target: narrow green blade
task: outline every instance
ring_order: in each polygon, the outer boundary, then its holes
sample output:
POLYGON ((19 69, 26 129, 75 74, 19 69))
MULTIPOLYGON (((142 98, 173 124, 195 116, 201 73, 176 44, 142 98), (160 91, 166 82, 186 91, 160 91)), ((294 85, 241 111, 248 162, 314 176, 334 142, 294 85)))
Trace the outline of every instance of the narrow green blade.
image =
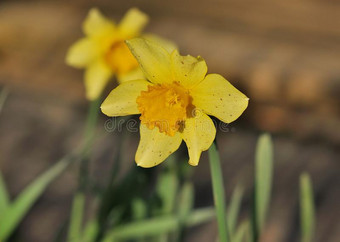
POLYGON ((5 213, 1 216, 0 227, 0 240, 6 240, 23 218, 31 207, 45 190, 50 183, 59 175, 61 174, 70 163, 71 158, 66 158, 61 160, 44 173, 37 178, 23 190, 11 205, 6 209, 5 213))
MULTIPOLYGON (((6 185, 2 176, 1 170, 0 172, 0 214, 4 214, 5 211, 9 205, 9 196, 8 192, 6 188, 6 185)), ((0 215, 0 222, 1 220, 2 219, 0 215)))
MULTIPOLYGON (((3 178, 1 171, 0 172, 0 214, 4 214, 5 210, 6 210, 9 204, 9 196, 4 179, 3 178)), ((0 114, 2 111, 2 109, 7 98, 9 93, 8 88, 7 89, 6 87, 2 89, 0 93, 0 114)), ((2 219, 0 215, 0 221, 2 219)))
POLYGON ((90 108, 89 106, 86 122, 85 131, 84 129, 83 151, 80 155, 79 178, 79 186, 77 191, 74 196, 72 206, 68 235, 68 241, 72 242, 76 242, 81 240, 82 226, 83 215, 85 207, 85 190, 87 185, 88 179, 88 170, 89 162, 88 155, 90 154, 93 141, 95 133, 95 129, 97 122, 101 98, 98 98, 90 102, 90 108))
POLYGON ((255 227, 256 231, 255 232, 256 236, 260 235, 264 225, 267 213, 269 207, 271 191, 272 186, 273 166, 273 147, 271 138, 269 134, 264 134, 259 137, 257 145, 255 157, 255 209, 254 213, 255 217, 254 220, 256 225, 255 227))
POLYGON ((68 241, 71 242, 75 242, 80 241, 81 235, 81 230, 82 224, 83 214, 85 203, 85 196, 83 192, 78 191, 74 196, 72 204, 71 215, 69 228, 68 235, 68 241))
MULTIPOLYGON (((134 222, 128 224, 115 227, 110 231, 107 234, 103 241, 104 242, 110 242, 118 240, 122 240, 135 239, 141 238, 149 236, 157 236, 179 230, 180 222, 178 216, 167 215, 165 216, 157 217, 145 220, 134 222)), ((201 209, 198 209, 189 214, 187 218, 184 223, 185 226, 188 227, 194 226, 208 221, 215 217, 215 210, 212 208, 205 208, 201 209)))
MULTIPOLYGON (((156 189, 159 196, 161 200, 161 206, 160 210, 156 209, 154 214, 157 216, 160 215, 169 215, 173 213, 175 209, 175 203, 179 185, 179 179, 178 181, 177 171, 175 163, 175 155, 173 154, 168 158, 166 162, 167 166, 165 170, 161 174, 158 180, 156 189)), ((167 242, 169 239, 169 234, 160 234, 160 237, 155 240, 162 242, 167 242)))
POLYGON ((226 210, 225 193, 224 189, 222 172, 221 167, 220 160, 216 145, 217 144, 213 143, 209 150, 209 157, 211 173, 212 185, 213 190, 214 200, 216 211, 217 221, 218 225, 219 237, 220 242, 229 242, 229 236, 226 215, 226 210))
POLYGON ((178 211, 177 212, 179 217, 181 221, 185 221, 186 218, 189 214, 193 208, 194 202, 194 188, 192 182, 187 181, 184 184, 181 188, 179 195, 178 211))
POLYGON ((243 195, 243 188, 241 185, 237 185, 233 192, 231 200, 228 208, 227 217, 227 223, 229 227, 229 232, 231 236, 235 233, 235 227, 237 223, 239 213, 243 195))
POLYGON ((245 220, 247 221, 242 222, 237 229, 237 230, 232 238, 233 238, 232 242, 239 242, 250 241, 251 235, 250 237, 251 229, 249 220, 245 220))
POLYGON ((313 191, 311 179, 307 173, 303 173, 300 177, 300 209, 301 237, 301 241, 304 242, 311 242, 314 235, 315 225, 315 212, 313 195, 313 191))
POLYGON ((103 242, 109 242, 117 240, 128 239, 135 239, 142 238, 146 236, 153 236, 165 234, 178 229, 179 224, 177 218, 173 216, 166 216, 162 217, 158 217, 146 220, 135 222, 125 225, 117 226, 104 238, 103 242))
POLYGON ((176 200, 177 207, 176 211, 175 211, 178 216, 180 225, 180 229, 174 233, 173 232, 170 236, 170 241, 180 241, 183 236, 184 236, 183 231, 184 233, 184 223, 187 217, 193 208, 194 204, 194 189, 193 185, 191 181, 188 180, 184 182, 184 183, 181 187, 179 192, 177 202, 176 200))
POLYGON ((146 202, 140 198, 134 198, 132 202, 132 215, 134 220, 139 220, 144 219, 147 215, 148 210, 146 202))
POLYGON ((174 209, 175 201, 179 183, 177 175, 174 170, 170 169, 165 172, 161 174, 159 180, 157 184, 157 193, 160 197, 162 201, 162 208, 160 212, 160 214, 168 214, 172 213, 174 209))
POLYGON ((95 239, 99 229, 98 224, 96 220, 95 220, 87 223, 84 230, 81 242, 91 242, 95 241, 95 239))
POLYGON ((216 216, 216 212, 214 208, 212 207, 209 207, 205 208, 197 209, 189 214, 185 220, 185 225, 186 227, 190 227, 198 225, 209 221, 215 218, 216 216))

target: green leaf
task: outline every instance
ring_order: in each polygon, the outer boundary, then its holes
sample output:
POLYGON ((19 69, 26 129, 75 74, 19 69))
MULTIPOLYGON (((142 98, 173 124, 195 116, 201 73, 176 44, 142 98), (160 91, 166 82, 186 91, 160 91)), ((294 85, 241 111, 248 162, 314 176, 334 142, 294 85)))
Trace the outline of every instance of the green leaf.
MULTIPOLYGON (((9 204, 10 201, 9 196, 4 179, 3 178, 1 171, 0 172, 0 214, 4 214, 5 210, 8 208, 9 204)), ((4 88, 1 90, 0 97, 0 114, 7 98, 9 93, 8 88, 4 88)), ((0 218, 1 220, 1 216, 0 218)))
POLYGON ((61 160, 37 178, 23 190, 11 205, 6 209, 5 213, 1 216, 0 225, 0 240, 6 240, 16 227, 21 221, 28 211, 40 196, 45 190, 50 183, 59 175, 63 172, 70 163, 72 157, 68 157, 61 160))
POLYGON ((229 241, 229 236, 226 215, 226 208, 225 195, 223 181, 222 172, 219 155, 217 149, 215 141, 209 149, 209 156, 211 173, 212 181, 213 192, 215 205, 217 216, 218 227, 219 235, 220 242, 225 242, 229 241))
MULTIPOLYGON (((3 214, 9 205, 9 195, 7 189, 6 190, 6 185, 2 176, 1 170, 0 172, 0 214, 3 214)), ((0 218, 1 220, 1 216, 0 218)))
POLYGON ((188 181, 183 182, 185 183, 181 186, 178 196, 178 201, 176 201, 177 207, 176 212, 178 216, 180 224, 180 230, 175 232, 170 235, 170 241, 178 241, 182 240, 180 239, 183 235, 184 228, 183 228, 185 220, 192 210, 194 205, 194 188, 192 182, 188 181))
POLYGON ((230 204, 229 204, 227 216, 227 223, 229 227, 229 231, 231 235, 233 235, 235 231, 235 227, 237 223, 239 213, 242 199, 243 193, 243 187, 240 186, 242 185, 237 185, 233 192, 230 204))
POLYGON ((95 241, 95 239, 99 229, 98 224, 99 223, 95 220, 88 222, 86 225, 83 233, 81 242, 91 242, 95 241))
POLYGON ((147 214, 147 207, 146 202, 139 198, 134 198, 132 202, 132 210, 133 218, 136 220, 140 220, 145 218, 147 214))
MULTIPOLYGON (((155 209, 155 215, 171 215, 174 211, 176 198, 179 185, 179 180, 177 174, 177 168, 175 162, 175 155, 173 154, 167 159, 166 164, 166 168, 161 174, 158 180, 157 187, 157 193, 161 200, 161 209, 155 209)), ((159 238, 155 239, 158 241, 165 242, 169 241, 168 234, 161 234, 159 238)))
POLYGON ((194 188, 192 182, 187 181, 184 184, 181 188, 179 195, 178 207, 178 211, 177 212, 179 217, 181 221, 185 221, 185 218, 188 216, 192 209, 194 204, 194 188))
POLYGON ((80 241, 82 224, 83 214, 85 203, 85 196, 83 192, 78 191, 74 196, 72 206, 70 222, 69 226, 68 237, 68 241, 71 242, 75 242, 80 241))
POLYGON ((79 185, 78 190, 75 194, 73 200, 68 235, 68 241, 73 242, 80 241, 81 237, 82 224, 83 216, 85 205, 85 191, 88 185, 89 175, 88 177, 89 156, 92 147, 98 116, 101 99, 102 98, 98 98, 90 102, 90 108, 89 106, 86 122, 85 131, 84 129, 83 151, 80 155, 79 180, 79 185))
POLYGON ((173 212, 175 203, 176 196, 178 188, 178 178, 176 173, 174 169, 170 169, 165 172, 161 174, 159 180, 157 184, 157 193, 160 197, 162 202, 162 205, 161 214, 169 214, 173 212))
POLYGON ((90 148, 95 134, 95 130, 98 118, 100 107, 102 100, 100 97, 90 102, 90 105, 88 111, 84 133, 84 141, 87 145, 88 143, 88 148, 90 148))
POLYGON ((269 134, 264 134, 259 137, 257 145, 255 157, 255 210, 254 212, 255 216, 254 221, 256 225, 254 226, 256 230, 254 231, 257 237, 260 235, 264 225, 267 213, 269 207, 271 191, 272 186, 273 166, 273 147, 271 138, 269 134))
POLYGON ((165 234, 169 232, 177 230, 178 226, 178 219, 173 216, 165 216, 150 219, 148 220, 135 222, 125 225, 116 226, 111 233, 108 234, 103 241, 105 242, 109 242, 121 239, 134 239, 141 238, 147 236, 153 236, 165 234))
MULTIPOLYGON (((108 232, 103 241, 106 242, 110 242, 119 240, 136 239, 145 237, 150 236, 156 236, 179 230, 180 222, 179 217, 170 215, 165 216, 157 217, 141 221, 134 222, 127 224, 114 227, 111 231, 108 232)), ((194 226, 208 221, 215 217, 215 210, 212 208, 205 208, 203 209, 198 209, 191 213, 189 215, 184 223, 186 227, 194 226)))
POLYGON ((204 223, 213 219, 216 217, 216 212, 214 208, 212 207, 207 207, 209 208, 205 208, 197 209, 188 215, 185 221, 185 225, 186 227, 190 227, 198 225, 204 223))
POLYGON ((247 220, 241 223, 233 237, 233 242, 237 242, 250 241, 251 235, 250 236, 251 230, 250 224, 249 220, 247 220))
POLYGON ((301 237, 301 241, 304 242, 311 242, 314 235, 315 225, 315 212, 313 196, 313 192, 312 183, 310 177, 307 173, 303 173, 300 177, 300 209, 301 237))

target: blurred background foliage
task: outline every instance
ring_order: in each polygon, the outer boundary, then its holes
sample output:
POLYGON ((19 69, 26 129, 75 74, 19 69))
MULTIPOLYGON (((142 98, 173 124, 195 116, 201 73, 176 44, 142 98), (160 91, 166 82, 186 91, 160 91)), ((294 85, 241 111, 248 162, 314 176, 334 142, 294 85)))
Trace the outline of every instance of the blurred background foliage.
MULTIPOLYGON (((67 48, 82 35, 80 26, 89 9, 94 6, 98 7, 107 15, 117 20, 131 7, 137 6, 152 18, 146 30, 174 40, 183 54, 200 55, 206 59, 210 73, 220 73, 250 98, 250 104, 244 115, 236 122, 220 128, 217 137, 222 165, 227 201, 242 196, 239 217, 241 234, 249 227, 254 188, 254 173, 260 164, 254 163, 256 141, 262 130, 272 133, 275 160, 273 180, 271 202, 260 241, 300 241, 301 236, 312 234, 315 241, 338 241, 340 237, 339 151, 340 137, 339 123, 340 55, 339 3, 335 1, 280 1, 258 0, 255 5, 254 1, 214 0, 163 1, 151 0, 110 1, 50 0, 46 1, 2 0, 0 4, 0 82, 2 93, 0 100, 0 168, 11 198, 15 197, 33 180, 67 154, 79 147, 85 123, 87 106, 82 79, 82 72, 66 66, 64 61, 67 48), (313 182, 317 226, 314 230, 313 205, 309 203, 311 195, 310 178, 313 182), (304 175, 299 176, 306 171, 310 177, 304 175)), ((140 172, 138 176, 132 174, 136 170, 133 158, 138 139, 138 133, 127 133, 126 125, 122 125, 122 129, 109 132, 105 129, 106 116, 100 114, 96 129, 97 137, 92 150, 88 184, 92 194, 110 192, 110 186, 116 187, 114 182, 107 187, 111 168, 117 165, 116 157, 120 157, 120 172, 114 176, 123 191, 130 203, 120 210, 126 213, 110 219, 131 218, 131 211, 137 211, 138 219, 144 216, 145 206, 159 207, 155 214, 177 208, 179 214, 186 214, 187 208, 178 208, 178 204, 161 207, 159 201, 164 194, 148 199, 146 205, 140 197, 146 198, 149 194, 140 194, 139 186, 144 185, 143 191, 152 191, 172 180, 167 175, 168 169, 180 169, 180 182, 171 183, 181 195, 185 190, 195 190, 192 207, 196 209, 204 209, 213 206, 213 200, 207 154, 204 154, 197 168, 187 168, 185 148, 179 152, 180 159, 174 168, 163 163, 159 168, 140 172), (127 174, 139 181, 134 183, 124 178, 127 174), (187 169, 191 171, 186 179, 187 169), (159 181, 160 176, 166 180, 159 181)), ((67 231, 66 223, 69 219, 74 192, 80 187, 75 175, 78 171, 77 166, 71 165, 63 175, 53 183, 36 203, 12 236, 12 241, 52 241, 58 230, 67 231)), ((198 227, 190 228, 182 235, 185 241, 211 241, 218 234, 215 219, 198 227)), ((95 216, 98 201, 93 195, 87 197, 84 217, 87 221, 95 216)), ((110 216, 104 212, 119 201, 112 200, 108 205, 100 204, 103 216, 110 216)), ((261 215, 256 223, 255 230, 263 225, 261 215)), ((168 218, 162 223, 173 226, 173 220, 168 218)), ((114 81, 108 91, 115 86, 114 81)))

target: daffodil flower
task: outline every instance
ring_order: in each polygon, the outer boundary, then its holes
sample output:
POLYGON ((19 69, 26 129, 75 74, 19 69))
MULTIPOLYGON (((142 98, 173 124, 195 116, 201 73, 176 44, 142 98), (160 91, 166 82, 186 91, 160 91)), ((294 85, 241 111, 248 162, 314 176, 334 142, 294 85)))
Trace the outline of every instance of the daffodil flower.
POLYGON ((219 74, 207 74, 207 64, 201 57, 181 56, 176 49, 171 54, 159 45, 141 38, 136 38, 126 41, 131 51, 136 58, 147 80, 140 79, 122 83, 110 93, 101 106, 102 113, 112 117, 136 114, 141 114, 140 141, 135 158, 137 165, 144 167, 152 167, 158 165, 179 148, 182 140, 186 143, 190 159, 189 164, 196 166, 199 162, 201 152, 209 149, 216 135, 216 129, 212 120, 208 115, 212 115, 224 122, 229 123, 237 119, 247 107, 249 99, 219 74))
MULTIPOLYGON (((116 75, 119 81, 129 80, 143 77, 143 74, 139 68, 136 60, 126 45, 124 41, 128 39, 140 36, 142 31, 148 20, 148 16, 137 9, 133 8, 128 11, 118 25, 113 22, 102 15, 98 9, 95 8, 90 10, 88 15, 83 24, 83 31, 86 36, 78 41, 70 47, 66 57, 66 63, 71 66, 78 68, 85 68, 85 82, 86 96, 89 100, 93 100, 99 97, 112 76, 116 75)), ((156 41, 162 41, 167 44, 170 49, 174 47, 172 43, 149 34, 147 38, 157 38, 156 41)))

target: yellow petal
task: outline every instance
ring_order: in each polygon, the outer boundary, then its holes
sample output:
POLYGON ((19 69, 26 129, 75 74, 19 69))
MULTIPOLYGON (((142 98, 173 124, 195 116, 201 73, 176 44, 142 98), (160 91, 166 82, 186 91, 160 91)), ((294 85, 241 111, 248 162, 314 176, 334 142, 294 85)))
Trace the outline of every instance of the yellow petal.
POLYGON ((111 69, 107 66, 105 62, 100 60, 100 61, 95 62, 89 66, 86 70, 85 75, 85 80, 86 96, 89 100, 93 100, 98 98, 101 94, 108 82, 113 73, 112 73, 111 69))
POLYGON ((248 98, 242 93, 233 86, 224 78, 220 75, 216 74, 208 74, 204 80, 191 90, 191 95, 193 99, 193 103, 197 109, 201 109, 205 113, 216 117, 224 122, 229 123, 237 119, 243 112, 247 107, 249 98, 248 98))
POLYGON ((216 130, 213 122, 210 117, 205 114, 201 112, 196 112, 196 116, 194 118, 190 118, 185 121, 185 127, 183 131, 182 136, 188 148, 189 158, 189 164, 193 166, 197 166, 201 155, 201 152, 207 150, 211 145, 216 135, 216 130))
POLYGON ((129 72, 123 74, 119 74, 117 77, 119 83, 122 83, 128 81, 141 79, 145 79, 145 77, 141 69, 139 67, 134 69, 129 72))
POLYGON ((143 34, 142 37, 147 40, 154 42, 162 46, 168 53, 172 53, 176 48, 177 50, 177 45, 173 42, 167 39, 161 37, 157 35, 151 34, 147 33, 149 34, 143 34))
POLYGON ((151 84, 144 80, 134 80, 132 81, 128 81, 121 84, 119 86, 112 90, 101 106, 102 112, 108 116, 122 116, 140 113, 138 109, 136 101, 137 97, 141 94, 141 91, 147 91, 147 86, 151 84))
POLYGON ((118 28, 120 32, 125 38, 129 38, 133 37, 138 36, 148 22, 148 17, 146 14, 135 8, 131 8, 125 15, 121 21, 118 26, 118 28))
POLYGON ((140 127, 140 134, 141 138, 136 154, 135 158, 137 165, 143 167, 147 168, 155 166, 159 164, 165 160, 168 156, 178 149, 182 141, 180 133, 178 131, 174 136, 170 136, 159 132, 158 128, 150 129, 146 127, 143 123, 140 127))
POLYGON ((100 11, 96 8, 92 8, 89 12, 83 24, 83 30, 86 35, 93 37, 99 37, 108 36, 114 32, 115 30, 115 26, 113 22, 102 15, 100 11))
POLYGON ((135 38, 127 41, 126 42, 132 53, 135 57, 139 63, 139 64, 145 75, 148 80, 154 83, 172 83, 173 81, 170 64, 171 64, 170 59, 170 54, 162 47, 156 43, 146 40, 142 38, 135 38))
POLYGON ((85 67, 86 66, 93 62, 96 58, 98 58, 99 53, 100 53, 97 47, 95 42, 90 40, 89 38, 85 38, 78 40, 76 43, 71 46, 67 53, 66 58, 66 63, 71 66, 79 68, 85 67))
POLYGON ((179 55, 178 51, 174 50, 171 55, 173 75, 175 80, 177 81, 184 86, 189 88, 195 85, 203 80, 207 72, 207 66, 205 60, 200 57, 196 58, 189 55, 185 56, 183 56, 179 55))

